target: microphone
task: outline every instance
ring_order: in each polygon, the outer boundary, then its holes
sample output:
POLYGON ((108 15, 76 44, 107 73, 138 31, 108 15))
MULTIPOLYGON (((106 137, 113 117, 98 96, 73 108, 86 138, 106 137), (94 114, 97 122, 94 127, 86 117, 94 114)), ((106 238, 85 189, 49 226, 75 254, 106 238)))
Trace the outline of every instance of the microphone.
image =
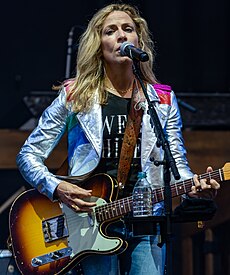
POLYGON ((148 61, 149 59, 149 57, 147 53, 140 49, 134 46, 132 43, 128 42, 124 42, 121 44, 120 51, 121 55, 123 56, 127 56, 133 60, 144 62, 148 61))

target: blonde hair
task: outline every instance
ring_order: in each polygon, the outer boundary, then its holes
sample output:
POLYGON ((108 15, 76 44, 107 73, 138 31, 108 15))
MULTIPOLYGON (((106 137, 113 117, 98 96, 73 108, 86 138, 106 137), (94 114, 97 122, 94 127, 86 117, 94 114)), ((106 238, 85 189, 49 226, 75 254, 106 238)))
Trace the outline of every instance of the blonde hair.
POLYGON ((76 112, 82 111, 86 112, 90 110, 95 99, 97 88, 99 92, 99 97, 98 99, 100 104, 105 104, 107 100, 107 94, 104 90, 103 86, 104 70, 101 46, 101 38, 102 28, 105 20, 110 13, 114 11, 122 11, 127 13, 135 23, 137 33, 139 40, 139 47, 148 53, 149 57, 149 61, 140 64, 140 67, 143 78, 143 80, 149 83, 157 83, 156 78, 152 70, 152 66, 154 58, 153 42, 150 36, 150 33, 146 22, 140 15, 138 10, 133 6, 126 4, 110 4, 97 12, 90 21, 86 30, 80 38, 76 64, 76 76, 68 82, 68 101, 72 101, 72 109, 76 112))

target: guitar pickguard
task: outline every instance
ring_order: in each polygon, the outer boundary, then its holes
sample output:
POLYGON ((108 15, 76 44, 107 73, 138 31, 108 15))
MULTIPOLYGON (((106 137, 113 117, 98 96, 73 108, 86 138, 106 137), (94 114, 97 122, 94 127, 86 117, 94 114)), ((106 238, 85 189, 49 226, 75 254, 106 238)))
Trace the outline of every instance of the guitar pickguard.
MULTIPOLYGON (((113 253, 120 248, 123 241, 121 239, 113 238, 109 238, 104 235, 101 231, 100 225, 98 223, 94 212, 89 213, 83 212, 85 213, 77 213, 69 208, 63 204, 63 212, 65 213, 68 223, 68 232, 69 230, 68 243, 69 247, 71 247, 73 252, 72 257, 81 253, 85 253, 89 251, 96 253, 104 253, 108 254, 109 253, 113 253)), ((106 201, 101 198, 91 197, 90 201, 94 201, 97 205, 106 205, 106 201)))

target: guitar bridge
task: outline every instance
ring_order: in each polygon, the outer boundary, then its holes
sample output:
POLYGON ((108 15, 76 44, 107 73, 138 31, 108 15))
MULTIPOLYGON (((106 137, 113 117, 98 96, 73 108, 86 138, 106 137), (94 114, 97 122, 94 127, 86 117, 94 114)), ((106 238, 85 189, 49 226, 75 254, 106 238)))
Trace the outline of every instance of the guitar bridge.
POLYGON ((62 215, 48 219, 42 221, 42 228, 44 239, 45 242, 47 243, 63 238, 68 237, 69 234, 67 226, 66 219, 65 215, 62 215))
POLYGON ((70 257, 71 253, 72 253, 72 249, 69 247, 67 248, 62 249, 52 252, 51 252, 47 254, 42 255, 32 258, 31 263, 32 266, 34 267, 38 267, 48 263, 54 262, 61 259, 66 257, 70 257))

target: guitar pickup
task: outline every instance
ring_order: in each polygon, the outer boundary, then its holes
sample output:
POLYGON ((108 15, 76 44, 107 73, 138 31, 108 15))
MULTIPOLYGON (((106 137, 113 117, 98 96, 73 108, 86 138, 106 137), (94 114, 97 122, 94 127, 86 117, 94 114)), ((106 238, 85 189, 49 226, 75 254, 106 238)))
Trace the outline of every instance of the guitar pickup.
POLYGON ((42 221, 42 228, 44 239, 45 242, 47 243, 63 238, 68 237, 69 233, 68 232, 67 224, 65 215, 62 215, 58 216, 48 219, 42 221))
POLYGON ((32 266, 34 267, 38 267, 43 265, 49 263, 59 260, 66 257, 70 257, 70 256, 72 252, 72 248, 69 247, 67 248, 62 249, 52 252, 42 255, 32 258, 31 263, 32 266))

